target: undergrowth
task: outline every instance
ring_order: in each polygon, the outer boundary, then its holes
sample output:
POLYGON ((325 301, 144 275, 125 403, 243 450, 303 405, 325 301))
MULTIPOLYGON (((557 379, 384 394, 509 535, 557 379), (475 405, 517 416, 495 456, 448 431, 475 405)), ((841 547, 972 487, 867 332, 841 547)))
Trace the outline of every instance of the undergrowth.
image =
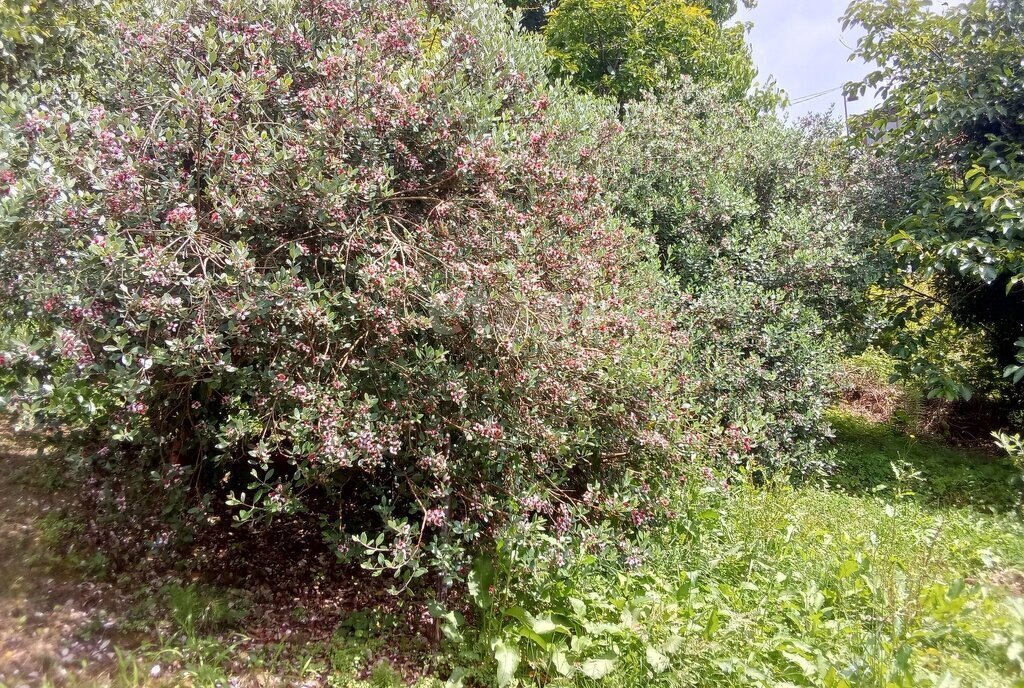
MULTIPOLYGON (((434 645, 398 618, 371 610, 355 611, 340 621, 328 641, 304 639, 301 629, 310 609, 294 609, 295 635, 253 645, 260 610, 251 605, 246 591, 191 583, 170 584, 143 598, 121 624, 116 664, 65 684, 134 686, 303 685, 363 688, 517 685, 522 686, 825 686, 829 687, 1018 686, 1024 678, 1024 528, 1018 515, 1014 466, 993 456, 952 448, 900 433, 889 426, 835 411, 837 470, 825 483, 799 486, 704 476, 680 487, 676 517, 643 541, 642 555, 624 567, 616 557, 596 551, 563 567, 538 568, 528 580, 509 578, 508 558, 531 556, 508 543, 471 573, 471 600, 449 600, 449 607, 431 609, 444 638, 434 645)), ((74 534, 73 523, 45 520, 43 544, 54 549, 56 535, 74 534)))
MULTIPOLYGON (((512 647, 518 675, 530 676, 522 685, 589 686, 599 678, 605 686, 953 686, 1014 686, 1021 682, 1024 610, 1013 584, 1024 561, 1024 531, 1016 516, 947 505, 970 502, 970 494, 1001 474, 984 470, 971 482, 943 487, 941 507, 922 485, 920 473, 897 467, 881 488, 857 492, 814 487, 732 485, 725 493, 705 486, 690 496, 689 510, 649 543, 647 560, 634 570, 616 570, 598 556, 573 571, 552 577, 538 592, 529 611, 516 607, 493 610, 484 624, 484 637, 504 654, 512 647)), ((866 450, 845 434, 838 452, 866 450)), ((963 454, 960 461, 973 466, 973 455, 963 454)), ((942 460, 955 462, 952 452, 942 460)))

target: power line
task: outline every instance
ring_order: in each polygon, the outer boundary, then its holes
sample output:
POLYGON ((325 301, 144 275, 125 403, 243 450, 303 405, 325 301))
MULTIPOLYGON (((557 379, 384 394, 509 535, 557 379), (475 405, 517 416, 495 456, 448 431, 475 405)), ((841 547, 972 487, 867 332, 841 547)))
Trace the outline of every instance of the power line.
POLYGON ((827 90, 790 100, 790 104, 793 105, 798 104, 819 98, 834 92, 842 90, 843 86, 839 86, 827 90))
MULTIPOLYGON (((843 86, 839 86, 830 89, 798 98, 790 101, 789 105, 798 105, 816 99, 843 89, 843 86)), ((843 95, 844 117, 847 135, 850 133, 849 115, 849 111, 847 99, 845 93, 843 95)))

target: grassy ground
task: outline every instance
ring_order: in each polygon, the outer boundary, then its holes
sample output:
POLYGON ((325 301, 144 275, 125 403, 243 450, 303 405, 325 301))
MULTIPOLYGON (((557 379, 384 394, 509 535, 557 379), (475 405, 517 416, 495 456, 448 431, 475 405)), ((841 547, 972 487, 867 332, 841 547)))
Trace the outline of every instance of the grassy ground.
MULTIPOLYGON (((842 413, 836 415, 838 472, 824 486, 696 487, 676 522, 651 538, 644 564, 628 571, 611 569, 604 561, 585 562, 550 585, 537 584, 534 612, 569 600, 588 615, 574 644, 606 663, 555 669, 543 652, 532 652, 525 638, 519 675, 524 685, 635 686, 1017 686, 1024 685, 1024 529, 1016 507, 1021 488, 1011 465, 997 456, 955 449, 897 432, 885 425, 842 413), (591 678, 596 666, 608 672, 600 681, 591 678)), ((336 598, 358 596, 357 589, 268 595, 257 586, 214 586, 185 575, 145 573, 145 565, 115 576, 102 550, 79 545, 84 526, 71 518, 61 499, 63 489, 30 437, 0 447, 0 685, 137 686, 367 686, 440 685, 450 667, 471 656, 480 664, 464 667, 484 685, 493 674, 488 633, 467 629, 458 642, 432 646, 410 620, 410 609, 376 611, 372 601, 350 606, 336 598)), ((491 631, 515 621, 494 611, 491 631)))
POLYGON ((837 471, 832 482, 835 487, 854 495, 873 494, 879 486, 893 486, 894 465, 904 474, 906 486, 914 492, 917 500, 935 507, 969 507, 983 511, 1007 512, 1015 509, 1022 493, 1019 473, 1013 464, 998 453, 950 447, 932 438, 921 438, 899 431, 884 423, 879 423, 848 413, 834 412, 831 419, 836 431, 837 457, 837 471))
MULTIPOLYGON (((1013 466, 998 457, 952 449, 897 433, 887 426, 837 413, 839 469, 828 484, 796 488, 786 485, 753 486, 736 483, 725 494, 709 486, 690 498, 691 508, 650 544, 648 559, 639 569, 614 577, 601 570, 575 572, 549 602, 555 608, 559 597, 626 601, 617 608, 634 626, 611 646, 617 667, 602 683, 614 686, 827 686, 831 687, 1024 686, 1024 601, 1024 528, 1014 506, 1016 499, 1013 466), (669 658, 662 673, 648 652, 669 658)), ((589 686, 594 682, 579 674, 550 680, 550 685, 589 686)), ((614 609, 597 623, 620 624, 614 609)))

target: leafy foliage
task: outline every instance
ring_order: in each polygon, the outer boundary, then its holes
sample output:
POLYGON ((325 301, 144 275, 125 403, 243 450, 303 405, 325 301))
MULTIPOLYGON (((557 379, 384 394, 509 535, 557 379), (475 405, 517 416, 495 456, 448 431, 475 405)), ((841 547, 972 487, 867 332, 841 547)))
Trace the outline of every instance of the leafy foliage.
POLYGON ((14 125, 22 136, 6 197, 2 252, 8 314, 37 321, 33 338, 9 343, 4 359, 20 378, 13 403, 28 414, 46 414, 90 431, 94 458, 119 466, 143 465, 161 484, 229 496, 239 519, 267 523, 282 515, 312 513, 345 553, 354 534, 374 570, 402 572, 401 588, 430 568, 448 580, 461 577, 466 549, 488 539, 507 516, 507 502, 538 487, 571 497, 592 481, 673 472, 676 422, 669 393, 680 341, 650 241, 611 214, 595 178, 562 163, 555 153, 563 135, 545 114, 563 94, 543 87, 544 62, 537 42, 514 35, 499 7, 460 4, 434 9, 416 2, 347 4, 235 2, 170 4, 130 20, 104 45, 106 65, 89 93, 51 98, 14 125))
POLYGON ((836 438, 843 448, 834 484, 853 493, 867 493, 892 481, 892 466, 894 462, 907 473, 918 476, 913 497, 926 505, 963 508, 972 507, 982 511, 994 510, 1012 513, 1018 504, 1020 495, 1019 470, 1006 458, 979 451, 958 449, 942 445, 933 438, 904 435, 887 426, 874 424, 854 416, 832 413, 831 419, 836 429, 836 438))
POLYGON ((677 0, 562 0, 546 20, 545 35, 550 53, 554 56, 553 73, 595 93, 613 96, 620 102, 638 98, 643 92, 658 90, 664 78, 670 83, 687 74, 701 83, 721 85, 732 98, 741 99, 750 87, 756 72, 744 40, 745 28, 741 25, 723 28, 709 10, 696 3, 677 0))
MULTIPOLYGON (((529 31, 541 31, 547 23, 549 14, 559 5, 560 0, 503 0, 506 6, 521 13, 520 26, 529 31)), ((722 23, 734 16, 739 8, 739 2, 735 0, 692 0, 688 4, 706 9, 716 22, 722 23)), ((741 0, 746 7, 751 7, 756 4, 756 0, 741 0)))
POLYGON ((1001 376, 985 332, 959 318, 941 290, 931 282, 914 285, 905 283, 874 291, 870 302, 873 313, 879 321, 873 340, 892 355, 894 362, 892 381, 903 380, 921 386, 928 398, 951 401, 972 399, 976 395, 997 396, 1002 390, 1001 376))
POLYGON ((995 433, 996 444, 1007 453, 1012 459, 1017 467, 1019 479, 1024 480, 1024 439, 1018 434, 995 433))
POLYGON ((879 233, 876 213, 887 205, 880 192, 889 169, 838 145, 833 125, 812 121, 792 128, 743 104, 733 104, 690 83, 658 98, 650 98, 626 107, 621 132, 595 156, 596 173, 605 178, 619 211, 658 238, 663 264, 680 282, 691 335, 687 370, 694 413, 720 438, 716 462, 741 462, 753 458, 768 467, 792 466, 804 469, 818 461, 835 364, 846 346, 858 343, 866 288, 890 269, 885 256, 876 251, 886 237, 879 233))
MULTIPOLYGON (((354 611, 295 674, 330 676, 331 685, 399 686, 402 667, 368 662, 368 644, 384 645, 399 628, 429 626, 433 666, 452 670, 447 686, 882 686, 1017 685, 1024 671, 1024 609, 1011 593, 1023 561, 1017 466, 902 437, 891 430, 828 412, 839 361, 871 337, 869 317, 883 315, 916 340, 944 346, 928 362, 953 396, 999 370, 960 320, 950 325, 941 297, 958 292, 1000 338, 1017 330, 1018 235, 1018 71, 1018 11, 1000 0, 933 15, 915 0, 854 3, 847 20, 869 29, 860 51, 883 65, 866 83, 883 87, 889 131, 874 142, 900 169, 850 148, 827 120, 781 123, 747 93, 754 75, 741 26, 723 28, 737 2, 564 0, 517 7, 545 38, 515 29, 498 3, 457 0, 166 0, 152 5, 34 3, 1 10, 4 79, 0 158, 0 375, 5 409, 61 429, 102 499, 142 522, 141 496, 160 494, 159 529, 185 532, 227 517, 255 527, 318 526, 339 558, 361 564, 419 606, 402 621, 354 611), (902 273, 885 250, 881 218, 901 218, 902 273), (936 40, 952 52, 948 65, 925 64, 936 40)), ((206 584, 169 582, 145 606, 164 611, 158 658, 194 685, 227 684, 229 663, 242 653, 217 638, 251 615, 248 596, 228 597, 206 584)), ((1024 377, 1024 338, 995 353, 1011 382, 1024 377)), ((44 522, 49 544, 85 529, 62 516, 44 522)), ((140 661, 120 653, 121 681, 145 684, 140 661)), ((1019 461, 1019 436, 998 436, 1019 461)), ((104 569, 102 554, 80 570, 104 569)))
POLYGON ((111 4, 105 0, 30 0, 26 2, 11 2, 0 4, 0 84, 5 90, 77 71, 89 57, 89 39, 109 15, 111 4))
MULTIPOLYGON (((884 489, 846 494, 808 487, 796 490, 778 484, 762 490, 740 480, 724 489, 716 479, 696 478, 677 494, 681 508, 675 518, 643 541, 643 558, 624 569, 596 546, 570 565, 545 565, 509 542, 494 565, 483 562, 478 569, 479 590, 491 591, 474 597, 479 623, 468 627, 462 615, 448 613, 443 622, 446 633, 458 646, 463 667, 480 666, 492 646, 499 650, 486 672, 499 660, 518 670, 519 686, 532 681, 559 686, 590 685, 597 679, 610 686, 661 685, 744 686, 940 686, 956 680, 973 685, 1010 686, 1020 677, 1021 608, 1010 591, 991 582, 1023 561, 1019 520, 948 507, 939 513, 918 503, 913 492, 927 487, 914 472, 901 469, 884 477, 884 489)), ((979 471, 979 483, 950 486, 944 494, 968 501, 995 476, 979 471)), ((852 432, 836 448, 841 456, 860 449, 852 432)), ((481 672, 484 683, 494 674, 481 672)))
MULTIPOLYGON (((1024 255, 1021 251, 1024 198, 1024 73, 1024 9, 1013 0, 976 0, 935 13, 919 0, 892 2, 859 0, 851 5, 844 22, 867 30, 855 55, 880 66, 863 81, 846 87, 852 97, 873 89, 885 100, 859 121, 860 136, 880 153, 898 161, 913 184, 906 209, 893 215, 894 242, 912 279, 923 282, 931 278, 956 318, 984 331, 991 350, 1001 365, 1013 364, 1015 340, 1023 334, 1024 301, 1015 287, 1024 277, 1024 255)), ((928 343, 929 328, 918 332, 919 344, 909 343, 905 349, 923 349, 928 343)))

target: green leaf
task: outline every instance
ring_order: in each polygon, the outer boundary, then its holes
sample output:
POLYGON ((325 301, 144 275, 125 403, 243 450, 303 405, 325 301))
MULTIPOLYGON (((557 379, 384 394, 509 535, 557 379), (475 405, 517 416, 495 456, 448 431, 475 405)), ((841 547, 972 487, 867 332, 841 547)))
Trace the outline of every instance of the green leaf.
POLYGON ((494 580, 494 571, 492 563, 488 558, 482 556, 477 558, 468 578, 467 585, 470 596, 477 605, 484 610, 489 609, 494 601, 489 589, 494 580))
POLYGON ((533 618, 528 612, 520 607, 512 607, 503 611, 503 615, 516 619, 525 626, 528 627, 532 626, 533 618))
POLYGON ((839 579, 844 579, 855 573, 859 569, 859 565, 854 559, 848 559, 841 565, 837 574, 839 579))
POLYGON ((546 650, 548 646, 548 642, 540 635, 529 628, 524 626, 519 626, 515 631, 517 634, 530 640, 542 649, 546 650))
POLYGON ((668 658, 663 654, 649 645, 646 649, 646 659, 648 663, 656 673, 662 673, 668 670, 671 666, 668 658))
POLYGON ((716 607, 711 610, 703 631, 703 637, 708 640, 718 629, 720 625, 718 608, 716 607))
POLYGON ((445 688, 463 688, 465 679, 469 672, 464 667, 455 667, 445 684, 445 688))
POLYGON ((542 635, 553 633, 560 633, 570 635, 569 629, 563 625, 555 623, 552 619, 550 615, 545 615, 534 619, 531 625, 532 630, 536 633, 542 635))
POLYGON ((565 677, 571 677, 574 672, 574 669, 564 650, 560 649, 553 651, 551 661, 553 667, 558 674, 565 677))
POLYGON ((800 655, 792 652, 782 651, 781 654, 787 659, 799 667, 806 677, 811 677, 817 674, 816 668, 812 662, 800 655))
POLYGON ((497 684, 499 688, 509 685, 513 680, 520 661, 520 656, 518 650, 511 645, 503 641, 496 641, 493 646, 495 659, 497 662, 497 684))
POLYGON ((586 660, 580 667, 580 672, 589 678, 596 680, 602 679, 613 671, 616 665, 616 658, 612 655, 606 655, 586 660))

